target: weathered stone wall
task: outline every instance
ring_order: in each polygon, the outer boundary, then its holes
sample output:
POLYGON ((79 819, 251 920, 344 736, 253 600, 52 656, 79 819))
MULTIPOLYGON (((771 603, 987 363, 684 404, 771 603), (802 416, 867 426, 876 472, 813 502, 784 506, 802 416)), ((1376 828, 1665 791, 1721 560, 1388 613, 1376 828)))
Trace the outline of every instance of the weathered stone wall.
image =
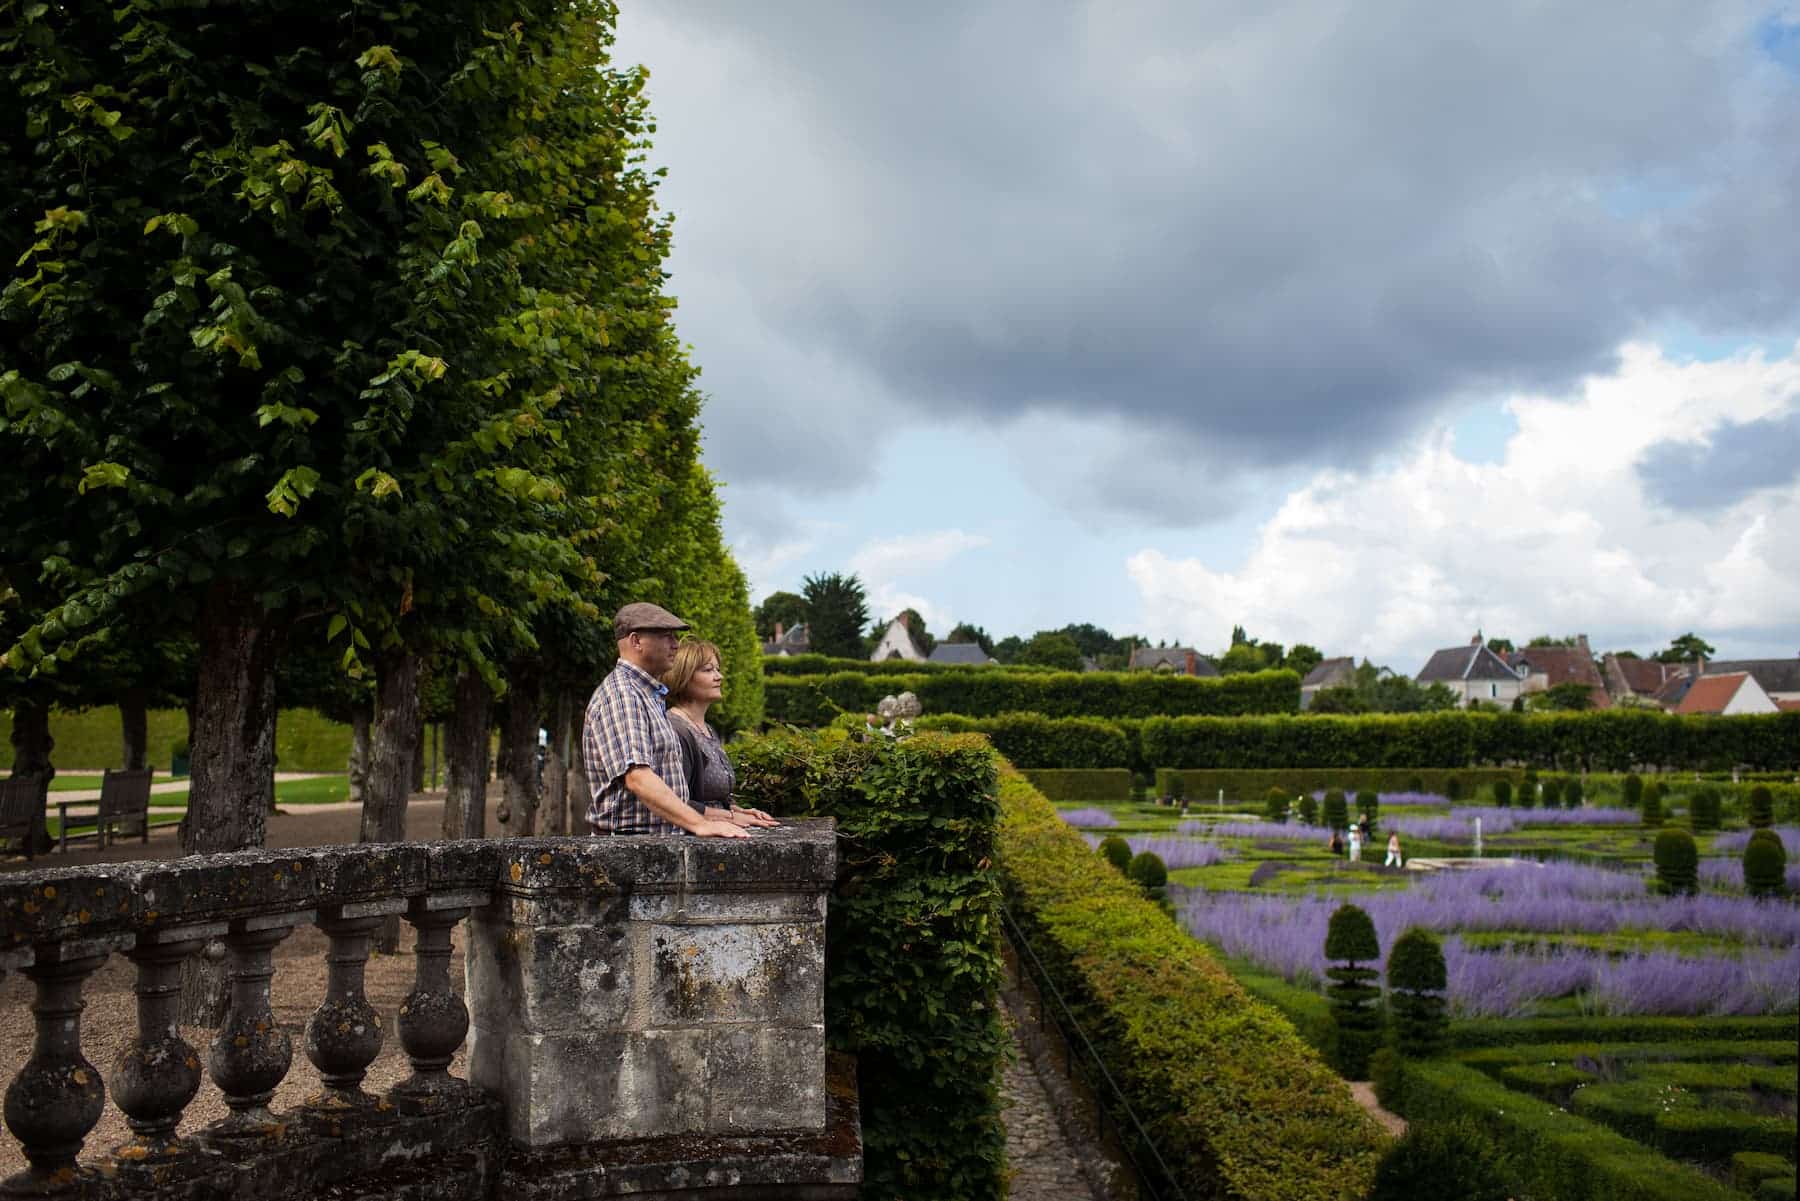
POLYGON ((5 1118, 33 1167, 0 1187, 0 1195, 81 1197, 394 1196, 469 1201, 491 1197, 822 1198, 854 1196, 861 1160, 853 1063, 826 1060, 823 1021, 825 903, 836 869, 832 823, 811 821, 727 842, 672 838, 571 838, 336 847, 13 874, 0 880, 0 971, 23 970, 36 984, 37 1048, 6 1092, 5 1118), (103 1102, 102 1075, 80 1053, 81 984, 114 951, 128 955, 138 968, 139 1037, 106 1081, 136 1135, 134 1143, 101 1160, 78 1159, 103 1102), (418 932, 418 984, 401 1009, 398 1033, 415 1075, 382 1097, 360 1087, 385 1034, 362 992, 369 937, 384 913, 403 913, 418 932), (232 1115, 195 1135, 175 1137, 181 1113, 197 1090, 202 1052, 179 1040, 171 1010, 181 963, 214 940, 226 959, 233 997, 225 1026, 203 1058, 232 1115), (328 996, 303 1032, 282 1030, 269 1012, 270 949, 307 921, 330 938, 328 996), (266 1106, 301 1041, 326 1089, 294 1112, 272 1113, 266 1106), (467 1008, 444 976, 451 928, 473 910, 466 955, 467 1008), (472 1086, 443 1072, 469 1029, 472 1086))

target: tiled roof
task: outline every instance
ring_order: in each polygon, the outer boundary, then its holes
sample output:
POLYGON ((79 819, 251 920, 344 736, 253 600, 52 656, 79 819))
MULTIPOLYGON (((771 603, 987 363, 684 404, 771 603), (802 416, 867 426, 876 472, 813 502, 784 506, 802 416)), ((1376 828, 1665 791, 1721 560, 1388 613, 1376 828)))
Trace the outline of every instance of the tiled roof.
POLYGON ((1778 710, 1786 712, 1800 712, 1800 699, 1775 700, 1778 710))
POLYGON ((1610 708, 1612 700, 1605 690, 1603 679, 1588 649, 1583 646, 1530 647, 1508 656, 1508 662, 1516 668, 1521 668, 1528 674, 1543 674, 1546 678, 1546 688, 1565 683, 1581 683, 1589 686, 1594 708, 1610 708))
POLYGON ((956 664, 986 664, 990 662, 990 657, 978 643, 960 643, 940 642, 934 648, 929 657, 929 662, 956 664))
POLYGON ((1437 650, 1415 678, 1421 684, 1470 680, 1519 680, 1518 674, 1483 643, 1437 650))
POLYGON ((1355 657, 1337 657, 1322 660, 1302 681, 1302 688, 1323 688, 1348 683, 1353 679, 1355 670, 1355 657))
POLYGON ((766 655, 795 654, 804 654, 810 652, 810 637, 808 625, 804 623, 799 623, 785 631, 780 638, 763 643, 763 650, 766 655))
POLYGON ((1652 695, 1661 689, 1672 675, 1680 671, 1679 667, 1656 660, 1614 655, 1609 655, 1606 660, 1616 668, 1625 685, 1633 693, 1644 696, 1652 695))
POLYGON ((1683 714, 1720 714, 1749 677, 1747 673, 1739 672, 1723 675, 1706 675, 1693 682, 1674 711, 1683 714))
POLYGON ((1707 662, 1704 671, 1706 675, 1746 672, 1755 677, 1759 685, 1768 693, 1800 693, 1800 657, 1796 658, 1707 662))

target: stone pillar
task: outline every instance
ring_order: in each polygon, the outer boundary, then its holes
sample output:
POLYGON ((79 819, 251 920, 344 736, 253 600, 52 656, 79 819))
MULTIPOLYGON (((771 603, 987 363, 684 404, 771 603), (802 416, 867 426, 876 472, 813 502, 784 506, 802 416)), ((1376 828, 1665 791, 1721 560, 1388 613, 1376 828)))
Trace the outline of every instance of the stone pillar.
POLYGON ((84 981, 105 962, 113 941, 102 939, 45 944, 35 949, 34 962, 23 971, 36 985, 32 1004, 36 1033, 33 1054, 4 1092, 4 1123, 21 1144, 30 1168, 0 1185, 0 1196, 13 1197, 48 1195, 72 1189, 81 1181, 76 1163, 87 1135, 99 1119, 104 1103, 104 1088, 98 1071, 82 1056, 79 1018, 84 1006, 81 995, 84 981))
MULTIPOLYGON (((471 1025, 470 1081, 501 1099, 520 1172, 550 1149, 564 1183, 585 1150, 592 1155, 590 1190, 601 1175, 618 1182, 617 1167, 603 1169, 602 1143, 663 1139, 687 1148, 690 1166, 754 1133, 781 1131, 823 1136, 828 1119, 824 1027, 825 906, 836 866, 831 822, 812 820, 760 832, 743 841, 668 837, 601 837, 515 841, 504 844, 494 902, 471 919, 465 956, 471 1025)), ((829 1174, 822 1154, 809 1181, 788 1177, 791 1186, 845 1179, 841 1161, 829 1174)), ((648 1179, 625 1187, 660 1196, 648 1179)), ((534 1196, 533 1187, 521 1179, 518 1196, 534 1196)), ((672 1169, 668 1179, 700 1179, 672 1169)))

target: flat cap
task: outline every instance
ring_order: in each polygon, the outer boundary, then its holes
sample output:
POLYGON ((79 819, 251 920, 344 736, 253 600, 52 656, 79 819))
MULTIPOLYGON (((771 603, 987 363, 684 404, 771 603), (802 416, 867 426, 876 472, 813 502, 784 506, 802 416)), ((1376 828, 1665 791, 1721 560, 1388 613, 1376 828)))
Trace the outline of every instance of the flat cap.
POLYGON ((635 602, 626 605, 619 610, 613 621, 616 638, 621 640, 634 631, 645 630, 680 631, 690 629, 688 623, 659 606, 646 602, 635 602))

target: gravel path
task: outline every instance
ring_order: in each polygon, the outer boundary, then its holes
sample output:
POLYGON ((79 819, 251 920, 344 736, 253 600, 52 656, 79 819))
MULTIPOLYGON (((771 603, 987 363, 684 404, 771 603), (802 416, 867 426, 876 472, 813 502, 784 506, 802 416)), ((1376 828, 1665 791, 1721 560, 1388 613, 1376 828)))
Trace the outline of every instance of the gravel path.
POLYGON ((1031 1059, 1014 1034, 1014 1061, 1007 1067, 1002 1089, 1008 1108, 1002 1113, 1007 1135, 1007 1155, 1012 1173, 1009 1201, 1095 1201, 1095 1196, 1063 1131, 1053 1102, 1033 1068, 1031 1059))

